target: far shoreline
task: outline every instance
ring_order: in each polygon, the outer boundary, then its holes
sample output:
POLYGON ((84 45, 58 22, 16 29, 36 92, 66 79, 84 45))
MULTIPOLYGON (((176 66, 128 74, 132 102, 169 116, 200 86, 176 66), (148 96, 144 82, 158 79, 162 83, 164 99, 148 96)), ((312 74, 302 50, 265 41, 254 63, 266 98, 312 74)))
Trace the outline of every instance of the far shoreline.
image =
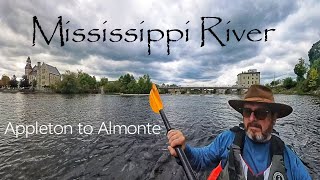
MULTIPOLYGON (((38 90, 32 91, 25 91, 17 89, 0 89, 0 93, 4 93, 5 94, 7 93, 14 94, 18 93, 23 94, 52 94, 71 95, 87 95, 91 94, 93 95, 97 94, 106 95, 125 96, 149 96, 149 94, 137 94, 129 93, 131 94, 119 93, 76 93, 66 94, 54 92, 46 91, 36 91, 38 90)), ((295 90, 285 90, 281 89, 281 90, 273 88, 272 89, 274 94, 291 95, 304 95, 320 97, 320 90, 310 92, 306 93, 299 92, 295 90)), ((209 95, 220 95, 223 93, 209 94, 174 94, 166 93, 160 95, 187 95, 185 96, 194 95, 204 96, 209 95)))
POLYGON ((288 89, 283 89, 271 88, 274 94, 292 95, 306 95, 320 97, 320 90, 318 90, 307 92, 300 92, 296 90, 290 89, 286 90, 288 89))

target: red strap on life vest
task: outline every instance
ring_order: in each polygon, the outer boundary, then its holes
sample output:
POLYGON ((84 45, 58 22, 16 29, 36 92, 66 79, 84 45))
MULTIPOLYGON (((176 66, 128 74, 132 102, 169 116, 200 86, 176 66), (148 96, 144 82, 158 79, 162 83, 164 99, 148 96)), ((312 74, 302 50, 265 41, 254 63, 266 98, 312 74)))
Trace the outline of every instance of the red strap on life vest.
POLYGON ((219 164, 215 169, 213 169, 209 176, 207 180, 216 180, 219 176, 222 170, 223 170, 221 164, 221 160, 219 164))

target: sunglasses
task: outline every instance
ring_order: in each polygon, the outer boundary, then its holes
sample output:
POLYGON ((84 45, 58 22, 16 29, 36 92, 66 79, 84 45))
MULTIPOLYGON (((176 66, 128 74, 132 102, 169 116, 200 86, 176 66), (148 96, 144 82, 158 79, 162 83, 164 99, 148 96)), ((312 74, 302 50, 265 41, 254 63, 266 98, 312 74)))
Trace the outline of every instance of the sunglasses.
POLYGON ((271 112, 270 110, 262 108, 259 108, 255 110, 254 111, 249 108, 241 108, 241 110, 243 117, 249 118, 251 115, 253 111, 255 117, 260 120, 262 120, 266 118, 271 112))

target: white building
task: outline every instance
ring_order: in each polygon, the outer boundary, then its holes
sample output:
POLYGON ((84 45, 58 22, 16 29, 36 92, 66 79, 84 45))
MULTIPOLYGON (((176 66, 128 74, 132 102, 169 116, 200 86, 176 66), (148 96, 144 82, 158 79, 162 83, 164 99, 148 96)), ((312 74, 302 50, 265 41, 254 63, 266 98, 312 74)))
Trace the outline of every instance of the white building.
POLYGON ((257 69, 249 69, 248 72, 243 72, 237 75, 237 85, 243 87, 249 87, 254 84, 260 84, 260 72, 257 72, 257 69))

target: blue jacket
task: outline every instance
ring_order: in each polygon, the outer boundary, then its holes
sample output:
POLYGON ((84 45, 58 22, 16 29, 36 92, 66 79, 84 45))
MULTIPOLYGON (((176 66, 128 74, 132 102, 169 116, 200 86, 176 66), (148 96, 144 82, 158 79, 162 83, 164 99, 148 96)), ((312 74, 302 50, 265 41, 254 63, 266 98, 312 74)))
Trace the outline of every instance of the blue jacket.
MULTIPOLYGON (((223 166, 225 165, 228 157, 229 152, 228 147, 234 142, 235 134, 229 130, 218 135, 216 139, 212 143, 205 147, 201 148, 194 148, 186 144, 185 152, 188 158, 193 169, 197 171, 202 170, 211 170, 216 167, 221 160, 223 166)), ((256 175, 257 174, 265 170, 269 166, 271 162, 270 151, 270 142, 264 143, 255 143, 250 139, 246 135, 242 156, 246 162, 250 167, 256 175)), ((285 167, 287 170, 287 176, 289 180, 311 180, 310 176, 304 165, 296 154, 289 148, 285 145, 284 158, 285 167)))

